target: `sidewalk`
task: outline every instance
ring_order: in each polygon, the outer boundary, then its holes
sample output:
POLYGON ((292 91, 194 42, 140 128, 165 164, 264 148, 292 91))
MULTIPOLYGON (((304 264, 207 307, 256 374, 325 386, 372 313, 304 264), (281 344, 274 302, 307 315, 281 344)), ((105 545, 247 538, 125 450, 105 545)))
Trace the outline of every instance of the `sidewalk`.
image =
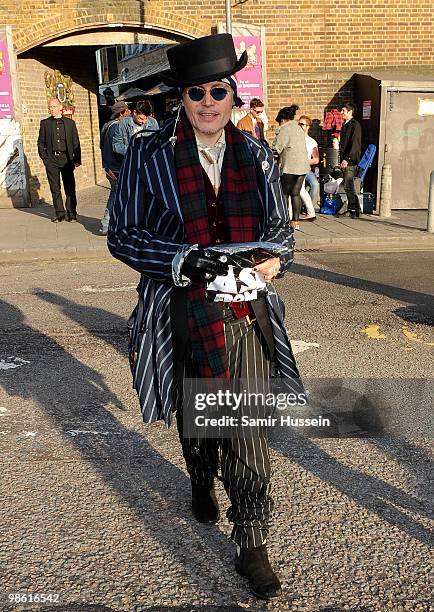
MULTIPOLYGON (((100 220, 104 210, 109 191, 106 186, 95 186, 78 193, 78 223, 66 223, 54 224, 50 222, 53 212, 52 206, 44 204, 33 208, 21 209, 0 209, 0 262, 27 261, 37 259, 72 259, 81 258, 90 259, 110 257, 106 245, 106 238, 99 234, 100 220)), ((397 250, 402 249, 434 250, 434 235, 426 232, 427 211, 393 211, 393 218, 383 219, 373 215, 365 215, 358 219, 351 220, 348 216, 338 218, 319 214, 314 222, 301 222, 301 230, 296 232, 297 250, 346 251, 382 250, 387 249, 397 250)))

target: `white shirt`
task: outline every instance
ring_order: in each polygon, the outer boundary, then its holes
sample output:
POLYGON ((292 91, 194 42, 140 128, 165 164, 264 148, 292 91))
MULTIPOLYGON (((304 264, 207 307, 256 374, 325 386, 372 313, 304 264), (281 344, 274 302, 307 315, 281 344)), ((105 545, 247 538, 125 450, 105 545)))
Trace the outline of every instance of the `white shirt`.
POLYGON ((318 148, 318 144, 317 141, 308 135, 306 135, 306 144, 308 156, 309 161, 312 157, 312 153, 314 149, 314 148, 318 148))
POLYGON ((200 161, 201 165, 207 174, 217 194, 221 181, 221 172, 226 146, 225 133, 223 129, 221 136, 216 144, 212 147, 203 144, 196 138, 200 161))

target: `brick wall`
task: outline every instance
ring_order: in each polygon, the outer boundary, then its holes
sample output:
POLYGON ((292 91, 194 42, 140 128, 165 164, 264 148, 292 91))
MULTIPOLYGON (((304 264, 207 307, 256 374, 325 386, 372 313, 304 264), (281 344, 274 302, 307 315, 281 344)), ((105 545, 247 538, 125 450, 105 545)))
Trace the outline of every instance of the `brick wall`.
POLYGON ((99 128, 96 91, 96 69, 93 51, 89 48, 38 49, 27 53, 18 59, 18 69, 22 104, 27 108, 27 114, 22 121, 24 149, 28 170, 31 201, 33 205, 40 200, 51 201, 44 165, 38 156, 37 141, 40 119, 48 116, 44 73, 56 69, 70 76, 74 82, 73 90, 75 97, 75 118, 82 148, 82 165, 75 172, 78 189, 92 185, 105 178, 101 166, 99 147, 99 128))
MULTIPOLYGON (((281 106, 296 102, 304 113, 321 121, 328 106, 336 106, 353 94, 351 75, 355 72, 394 68, 431 70, 434 79, 434 48, 431 41, 434 28, 434 9, 432 0, 415 0, 410 4, 405 0, 378 0, 374 3, 357 0, 345 5, 335 0, 297 0, 282 2, 274 0, 249 0, 233 8, 232 21, 265 26, 267 51, 268 113, 272 120, 281 106)), ((123 23, 125 27, 167 36, 168 40, 180 40, 208 34, 217 23, 225 21, 224 2, 207 2, 201 0, 62 0, 5 0, 0 7, 0 22, 12 25, 15 48, 20 57, 19 66, 23 100, 29 107, 29 115, 25 122, 25 144, 34 174, 41 175, 41 168, 34 154, 35 126, 46 113, 41 105, 45 98, 43 79, 44 64, 40 57, 23 53, 58 36, 104 27, 109 23, 123 23), (31 82, 36 89, 32 92, 31 82)), ((65 59, 71 47, 62 50, 57 68, 70 74, 76 81, 76 95, 78 103, 77 121, 86 156, 92 154, 92 145, 87 141, 96 123, 89 116, 94 113, 95 102, 90 75, 90 64, 77 62, 82 56, 73 52, 65 59), (91 88, 90 105, 87 86, 91 88)), ((92 180, 92 166, 86 166, 76 174, 85 183, 92 180)))

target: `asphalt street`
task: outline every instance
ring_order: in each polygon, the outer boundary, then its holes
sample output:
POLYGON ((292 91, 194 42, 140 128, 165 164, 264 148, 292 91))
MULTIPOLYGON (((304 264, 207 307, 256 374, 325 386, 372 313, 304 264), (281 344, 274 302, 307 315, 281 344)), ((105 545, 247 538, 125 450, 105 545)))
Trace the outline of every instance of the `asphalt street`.
MULTIPOLYGON (((430 527, 432 523, 432 424, 429 432, 426 401, 412 398, 401 435, 353 436, 334 438, 306 435, 290 429, 271 440, 275 510, 268 546, 272 562, 282 579, 285 595, 274 603, 263 604, 249 595, 244 581, 233 571, 233 545, 229 538, 231 527, 224 514, 216 528, 196 524, 189 511, 190 489, 176 433, 159 423, 144 426, 131 384, 127 355, 126 321, 135 304, 137 274, 116 260, 24 263, 0 266, 0 610, 140 612, 146 610, 297 610, 309 612, 428 611, 430 607, 430 527), (52 595, 43 603, 34 599, 37 594, 52 595), (30 603, 13 603, 25 593, 30 603)), ((374 379, 387 390, 392 385, 399 399, 401 384, 433 378, 434 318, 433 291, 434 253, 317 253, 298 254, 292 272, 276 283, 286 306, 286 322, 303 378, 329 378, 342 386, 347 379, 374 379)), ((218 484, 218 498, 223 510, 229 505, 222 486, 218 484)))

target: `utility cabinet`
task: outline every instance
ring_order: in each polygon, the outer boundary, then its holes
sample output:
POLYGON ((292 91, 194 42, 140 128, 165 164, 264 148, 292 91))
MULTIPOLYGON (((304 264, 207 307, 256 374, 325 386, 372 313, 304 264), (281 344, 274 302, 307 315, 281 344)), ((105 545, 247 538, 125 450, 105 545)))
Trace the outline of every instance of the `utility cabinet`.
POLYGON ((380 212, 380 190, 383 164, 390 164, 392 168, 392 209, 427 209, 430 174, 434 169, 434 71, 407 73, 393 71, 355 74, 355 101, 358 108, 357 117, 362 127, 362 153, 370 143, 377 145, 377 153, 374 162, 365 179, 364 191, 372 192, 376 199, 376 210, 380 212))

